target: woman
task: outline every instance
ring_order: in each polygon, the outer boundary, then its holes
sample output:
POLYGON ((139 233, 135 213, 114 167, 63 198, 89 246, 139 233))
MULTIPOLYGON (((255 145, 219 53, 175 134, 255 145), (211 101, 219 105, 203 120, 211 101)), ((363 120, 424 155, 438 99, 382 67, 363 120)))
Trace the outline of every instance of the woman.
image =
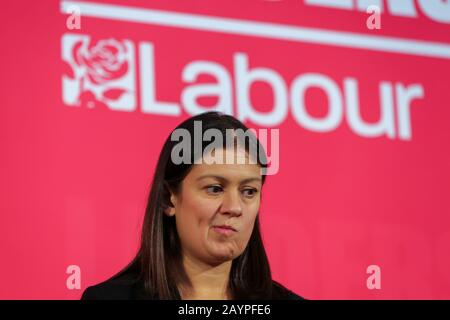
POLYGON ((247 132, 248 128, 239 121, 231 116, 215 112, 208 112, 190 118, 179 125, 166 140, 158 161, 152 184, 143 225, 140 249, 132 262, 114 277, 100 284, 87 288, 81 299, 275 299, 303 299, 272 279, 269 265, 261 237, 258 214, 265 177, 266 158, 264 150, 255 135, 248 135, 243 141, 237 132, 247 132), (223 139, 214 139, 216 148, 211 148, 212 139, 203 139, 211 129, 222 134, 223 139), (187 134, 188 141, 181 141, 182 134, 187 134))

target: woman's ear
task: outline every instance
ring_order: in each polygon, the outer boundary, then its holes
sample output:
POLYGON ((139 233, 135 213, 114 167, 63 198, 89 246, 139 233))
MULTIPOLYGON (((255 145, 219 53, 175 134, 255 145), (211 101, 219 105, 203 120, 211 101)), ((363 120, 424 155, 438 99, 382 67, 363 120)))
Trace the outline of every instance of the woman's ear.
POLYGON ((171 217, 175 215, 175 211, 176 197, 171 192, 170 198, 170 202, 168 206, 164 209, 164 213, 168 216, 171 217))
POLYGON ((164 211, 164 212, 167 216, 171 217, 175 215, 175 208, 171 206, 167 207, 164 211))

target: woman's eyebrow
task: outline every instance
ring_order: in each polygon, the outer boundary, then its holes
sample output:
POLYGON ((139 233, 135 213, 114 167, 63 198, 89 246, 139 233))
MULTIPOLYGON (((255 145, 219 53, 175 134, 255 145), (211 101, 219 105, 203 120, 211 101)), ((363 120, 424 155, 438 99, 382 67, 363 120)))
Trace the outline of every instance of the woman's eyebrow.
MULTIPOLYGON (((229 180, 222 176, 217 175, 207 174, 208 175, 203 175, 199 177, 196 180, 198 181, 207 178, 214 178, 224 183, 230 182, 229 181, 229 180)), ((249 177, 251 178, 247 178, 240 181, 241 184, 246 183, 252 182, 254 181, 258 182, 262 182, 262 179, 259 177, 249 177)))

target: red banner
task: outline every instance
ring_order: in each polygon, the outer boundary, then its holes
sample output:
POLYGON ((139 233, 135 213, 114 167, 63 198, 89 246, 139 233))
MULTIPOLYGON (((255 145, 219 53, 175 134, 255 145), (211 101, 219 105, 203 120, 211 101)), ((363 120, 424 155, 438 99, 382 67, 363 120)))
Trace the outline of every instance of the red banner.
POLYGON ((1 112, 1 218, 2 258, 0 298, 79 298, 83 288, 106 279, 126 264, 136 251, 149 185, 162 144, 173 128, 189 116, 213 109, 234 115, 250 127, 279 129, 279 167, 264 187, 261 214, 262 231, 274 278, 305 298, 374 299, 450 299, 450 147, 450 2, 438 0, 395 1, 297 0, 202 1, 198 0, 146 1, 64 1, 50 0, 43 2, 7 2, 2 7, 1 112), (74 273, 78 275, 78 286, 72 283, 74 273))

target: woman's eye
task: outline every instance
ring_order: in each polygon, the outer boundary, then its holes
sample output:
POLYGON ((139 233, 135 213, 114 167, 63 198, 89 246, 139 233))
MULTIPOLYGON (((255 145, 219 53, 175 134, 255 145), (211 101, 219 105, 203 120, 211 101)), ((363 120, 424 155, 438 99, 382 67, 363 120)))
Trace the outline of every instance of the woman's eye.
MULTIPOLYGON (((221 193, 225 190, 224 189, 222 186, 218 185, 210 185, 212 186, 208 186, 205 188, 209 194, 210 194, 216 195, 221 193)), ((258 190, 254 188, 246 188, 241 191, 244 196, 248 198, 251 198, 255 196, 256 193, 257 195, 258 190)))
POLYGON ((207 192, 213 194, 217 194, 223 191, 223 188, 221 186, 213 185, 214 186, 209 186, 206 188, 207 192))
POLYGON ((244 196, 248 197, 252 197, 257 193, 257 189, 252 188, 248 188, 243 190, 244 196))

